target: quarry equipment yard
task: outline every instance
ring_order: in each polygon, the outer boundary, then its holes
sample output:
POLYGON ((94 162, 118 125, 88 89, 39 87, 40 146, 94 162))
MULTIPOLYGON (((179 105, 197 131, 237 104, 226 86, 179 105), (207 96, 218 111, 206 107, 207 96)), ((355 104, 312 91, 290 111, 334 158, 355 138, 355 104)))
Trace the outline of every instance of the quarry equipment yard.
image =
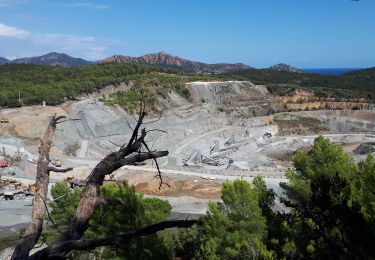
MULTIPOLYGON (((145 119, 147 130, 155 129, 159 130, 148 133, 147 139, 150 149, 169 150, 169 156, 158 160, 168 185, 159 189, 159 181, 155 176, 157 169, 151 160, 145 165, 124 167, 112 174, 116 180, 125 181, 134 186, 136 190, 150 196, 162 196, 170 201, 175 213, 203 214, 207 209, 207 200, 219 200, 221 182, 241 178, 251 181, 254 176, 262 176, 270 187, 280 194, 279 183, 285 181, 285 171, 292 167, 290 158, 297 149, 308 149, 318 135, 322 134, 339 144, 357 160, 364 158, 365 154, 355 154, 355 150, 360 144, 375 142, 375 110, 326 110, 285 112, 267 115, 268 110, 277 106, 264 86, 257 86, 249 82, 229 81, 231 82, 193 82, 187 84, 191 98, 185 99, 175 93, 169 93, 169 102, 165 106, 161 115, 154 114, 145 119)), ((69 101, 60 106, 35 106, 5 109, 0 112, 0 117, 9 119, 9 123, 2 123, 0 127, 0 148, 5 150, 4 157, 8 158, 13 164, 0 170, 2 176, 34 181, 38 156, 39 138, 43 135, 50 117, 55 114, 67 116, 66 120, 57 126, 50 155, 52 160, 61 161, 63 167, 74 167, 73 171, 66 173, 51 173, 51 182, 62 181, 69 176, 83 181, 99 161, 128 140, 132 132, 131 126, 135 123, 134 116, 127 114, 119 107, 107 106, 100 102, 97 95, 77 101, 69 101)), ((0 229, 9 231, 28 221, 31 200, 1 203, 0 208, 2 213, 9 209, 9 214, 18 209, 26 210, 24 215, 15 218, 12 223, 5 219, 0 220, 0 229)))

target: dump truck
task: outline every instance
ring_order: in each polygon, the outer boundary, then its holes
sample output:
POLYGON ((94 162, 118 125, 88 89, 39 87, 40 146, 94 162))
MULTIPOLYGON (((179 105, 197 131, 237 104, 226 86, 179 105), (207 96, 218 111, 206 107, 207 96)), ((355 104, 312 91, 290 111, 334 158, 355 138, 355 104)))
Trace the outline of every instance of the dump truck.
POLYGON ((27 196, 33 196, 35 193, 35 188, 36 184, 34 183, 30 184, 26 186, 22 183, 18 181, 10 179, 0 179, 0 200, 21 200, 26 199, 27 196))
POLYGON ((51 159, 52 166, 53 165, 56 167, 61 167, 62 165, 61 160, 58 159, 54 160, 56 159, 51 159))

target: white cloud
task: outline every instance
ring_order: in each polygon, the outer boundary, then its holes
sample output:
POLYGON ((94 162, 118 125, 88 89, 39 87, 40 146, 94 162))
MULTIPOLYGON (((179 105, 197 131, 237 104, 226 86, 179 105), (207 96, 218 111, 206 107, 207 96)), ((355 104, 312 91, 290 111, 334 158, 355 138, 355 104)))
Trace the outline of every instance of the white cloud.
POLYGON ((81 8, 101 9, 109 9, 110 7, 110 6, 102 4, 87 2, 77 2, 75 3, 59 3, 56 5, 63 7, 81 8))
POLYGON ((35 45, 49 48, 56 51, 66 52, 71 53, 84 58, 92 60, 98 60, 103 58, 107 56, 104 52, 106 50, 112 45, 114 44, 114 41, 106 39, 99 38, 91 36, 85 36, 65 34, 39 34, 31 37, 30 41, 35 45))
POLYGON ((109 50, 116 46, 121 45, 116 40, 96 37, 92 36, 86 36, 70 34, 63 34, 41 33, 34 34, 18 28, 13 27, 0 23, 0 36, 2 44, 0 44, 0 53, 3 56, 15 56, 19 57, 28 56, 35 56, 55 51, 58 52, 64 52, 72 56, 86 59, 94 61, 102 59, 109 56, 109 50))
POLYGON ((26 31, 15 27, 10 26, 0 23, 0 37, 4 37, 19 38, 24 38, 29 35, 29 32, 26 31))

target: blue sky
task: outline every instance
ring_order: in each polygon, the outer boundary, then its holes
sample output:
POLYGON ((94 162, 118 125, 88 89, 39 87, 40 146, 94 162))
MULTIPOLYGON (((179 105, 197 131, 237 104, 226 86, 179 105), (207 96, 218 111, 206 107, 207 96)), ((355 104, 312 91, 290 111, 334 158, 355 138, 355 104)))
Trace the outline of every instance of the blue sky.
POLYGON ((182 57, 209 63, 224 62, 241 62, 257 67, 265 67, 282 62, 302 68, 333 67, 350 67, 355 68, 375 66, 375 0, 361 0, 357 2, 349 0, 199 0, 85 0, 81 1, 73 0, 0 0, 0 56, 11 58, 40 55, 53 51, 64 52, 73 56, 93 60, 97 60, 115 54, 138 56, 148 53, 163 51, 182 57))

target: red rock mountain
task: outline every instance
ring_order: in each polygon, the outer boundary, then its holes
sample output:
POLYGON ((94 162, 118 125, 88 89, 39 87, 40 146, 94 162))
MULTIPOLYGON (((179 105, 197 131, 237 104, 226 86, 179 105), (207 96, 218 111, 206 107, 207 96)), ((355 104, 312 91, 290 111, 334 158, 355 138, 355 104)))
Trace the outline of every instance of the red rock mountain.
POLYGON ((160 52, 153 54, 148 54, 143 56, 137 57, 117 55, 112 56, 101 61, 98 62, 103 63, 107 62, 128 63, 133 63, 140 64, 155 65, 167 68, 176 69, 189 73, 217 74, 242 70, 251 68, 250 66, 240 63, 232 64, 222 63, 212 64, 208 64, 200 62, 192 61, 175 56, 169 54, 165 52, 160 52))

